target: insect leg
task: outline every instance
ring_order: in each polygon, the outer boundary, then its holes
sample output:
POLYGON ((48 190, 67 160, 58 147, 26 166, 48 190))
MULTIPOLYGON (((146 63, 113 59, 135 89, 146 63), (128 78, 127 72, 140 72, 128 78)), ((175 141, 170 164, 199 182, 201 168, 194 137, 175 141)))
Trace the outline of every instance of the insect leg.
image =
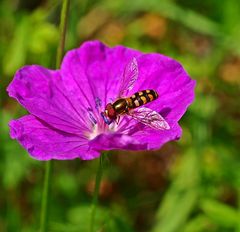
POLYGON ((117 116, 116 123, 118 125, 120 120, 120 116, 117 116))

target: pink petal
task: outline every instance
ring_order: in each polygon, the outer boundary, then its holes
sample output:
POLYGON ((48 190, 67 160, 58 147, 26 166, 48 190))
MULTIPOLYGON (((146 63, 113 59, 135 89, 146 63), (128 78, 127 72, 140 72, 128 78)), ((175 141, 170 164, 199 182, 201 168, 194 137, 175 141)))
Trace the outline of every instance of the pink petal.
POLYGON ((30 66, 26 66, 19 70, 16 74, 13 81, 9 85, 7 90, 10 96, 16 99, 32 114, 38 117, 55 128, 64 131, 71 133, 81 134, 83 130, 89 131, 90 126, 86 124, 85 120, 86 118, 81 111, 76 102, 74 98, 64 88, 62 84, 62 79, 60 75, 59 71, 55 71, 49 70, 37 65, 30 66))
POLYGON ((31 115, 27 115, 17 120, 13 120, 9 122, 10 130, 10 134, 12 139, 17 139, 24 148, 36 159, 40 160, 61 159, 59 160, 79 158, 84 159, 90 159, 97 158, 100 154, 99 152, 89 149, 88 142, 86 138, 54 129, 42 121, 31 115))

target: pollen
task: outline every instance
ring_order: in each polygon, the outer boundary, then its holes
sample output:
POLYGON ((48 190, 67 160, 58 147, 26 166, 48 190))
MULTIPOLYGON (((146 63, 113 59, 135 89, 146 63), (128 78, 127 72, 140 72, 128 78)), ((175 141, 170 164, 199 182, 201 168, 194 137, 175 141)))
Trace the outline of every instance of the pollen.
POLYGON ((98 125, 94 125, 92 129, 92 132, 90 133, 86 133, 85 136, 90 140, 94 139, 96 137, 100 134, 98 125))

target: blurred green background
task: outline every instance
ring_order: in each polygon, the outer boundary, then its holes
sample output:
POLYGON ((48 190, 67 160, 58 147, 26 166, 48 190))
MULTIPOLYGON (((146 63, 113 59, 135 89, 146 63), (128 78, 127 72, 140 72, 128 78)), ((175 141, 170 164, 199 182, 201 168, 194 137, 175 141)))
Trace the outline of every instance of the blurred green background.
MULTIPOLYGON (((240 78, 240 7, 239 0, 208 1, 180 0, 123 0, 89 1, 71 0, 66 46, 66 50, 77 47, 85 40, 99 39, 111 46, 121 44, 148 52, 158 52, 173 57, 181 62, 193 79, 197 79, 196 99, 180 123, 183 128, 183 136, 180 141, 166 144, 161 150, 153 152, 129 152, 117 151, 110 154, 105 166, 104 175, 100 190, 100 205, 97 212, 97 231, 180 232, 240 232, 240 78)), ((29 232, 38 230, 44 169, 44 162, 34 161, 17 142, 10 139, 7 124, 10 119, 17 118, 27 113, 13 100, 8 98, 5 89, 17 69, 26 64, 38 64, 54 69, 58 35, 58 29, 61 1, 54 1, 1 0, 0 5, 0 59, 1 63, 0 74, 0 94, 1 98, 0 125, 0 231, 14 232, 19 231, 29 232)), ((50 204, 50 231, 58 232, 65 231, 88 231, 89 210, 98 160, 88 161, 74 160, 70 161, 55 161, 51 184, 52 194, 50 204)))

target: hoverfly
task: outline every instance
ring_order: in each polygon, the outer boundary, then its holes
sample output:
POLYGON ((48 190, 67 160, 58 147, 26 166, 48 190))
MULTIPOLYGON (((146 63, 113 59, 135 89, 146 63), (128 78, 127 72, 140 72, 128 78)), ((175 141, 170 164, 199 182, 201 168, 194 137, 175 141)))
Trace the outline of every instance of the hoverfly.
POLYGON ((114 120, 118 125, 121 115, 127 115, 140 122, 148 126, 158 130, 166 130, 170 129, 170 127, 166 120, 157 112, 146 107, 141 107, 148 103, 157 99, 159 94, 154 90, 149 90, 149 89, 137 92, 129 97, 126 96, 128 91, 132 89, 135 83, 138 78, 138 66, 136 58, 133 58, 126 66, 123 74, 121 80, 118 98, 112 103, 108 103, 105 108, 104 112, 101 112, 101 115, 104 120, 106 124, 110 125, 114 120))

